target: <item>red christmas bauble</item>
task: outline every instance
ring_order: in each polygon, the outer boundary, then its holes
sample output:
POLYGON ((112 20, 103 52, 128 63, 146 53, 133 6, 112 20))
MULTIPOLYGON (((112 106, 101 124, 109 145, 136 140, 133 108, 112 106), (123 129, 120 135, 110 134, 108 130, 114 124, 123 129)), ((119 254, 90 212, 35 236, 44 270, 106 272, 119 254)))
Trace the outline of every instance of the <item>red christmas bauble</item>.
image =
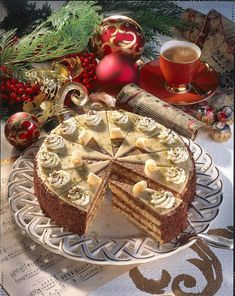
POLYGON ((39 123, 37 119, 34 115, 24 112, 18 112, 9 117, 7 121, 6 121, 4 133, 8 142, 16 148, 22 150, 26 148, 32 144, 33 143, 37 141, 40 135, 39 123))
POLYGON ((145 41, 143 31, 139 24, 131 18, 124 16, 116 15, 105 18, 97 30, 94 34, 91 40, 91 44, 94 52, 97 56, 97 57, 101 58, 108 54, 113 53, 124 53, 130 56, 136 60, 142 55, 144 48, 145 41))
POLYGON ((134 60, 127 56, 123 54, 117 53, 111 53, 103 58, 98 65, 96 69, 96 73, 98 88, 106 92, 111 95, 117 95, 120 90, 124 86, 129 83, 138 83, 139 70, 137 65, 134 60))

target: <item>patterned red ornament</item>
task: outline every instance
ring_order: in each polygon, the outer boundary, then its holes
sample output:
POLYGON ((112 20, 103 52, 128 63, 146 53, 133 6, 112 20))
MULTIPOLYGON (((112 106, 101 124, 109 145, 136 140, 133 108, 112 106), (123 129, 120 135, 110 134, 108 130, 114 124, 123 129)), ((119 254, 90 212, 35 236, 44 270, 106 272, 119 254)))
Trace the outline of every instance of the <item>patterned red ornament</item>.
POLYGON ((97 55, 97 57, 101 58, 110 53, 124 53, 130 56, 135 60, 139 59, 142 54, 144 50, 144 46, 145 42, 143 31, 139 24, 131 18, 119 15, 116 15, 105 18, 102 23, 94 34, 91 40, 91 44, 93 48, 93 52, 97 55))
POLYGON ((16 148, 22 150, 26 148, 32 144, 33 143, 37 141, 40 135, 39 123, 37 119, 34 115, 24 112, 18 112, 9 117, 6 123, 4 132, 6 137, 7 141, 16 148))

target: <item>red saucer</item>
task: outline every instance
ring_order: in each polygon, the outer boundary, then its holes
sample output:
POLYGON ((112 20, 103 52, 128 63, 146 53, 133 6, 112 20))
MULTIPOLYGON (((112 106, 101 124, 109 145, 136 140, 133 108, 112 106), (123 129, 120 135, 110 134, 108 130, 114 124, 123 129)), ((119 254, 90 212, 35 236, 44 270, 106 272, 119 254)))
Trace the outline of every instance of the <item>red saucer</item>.
POLYGON ((159 60, 154 60, 144 65, 140 70, 140 76, 139 83, 140 87, 168 103, 175 105, 186 105, 198 103, 210 97, 215 92, 219 85, 218 74, 207 64, 202 61, 197 75, 192 84, 192 87, 189 92, 181 94, 172 93, 165 88, 165 84, 166 82, 160 70, 159 60))

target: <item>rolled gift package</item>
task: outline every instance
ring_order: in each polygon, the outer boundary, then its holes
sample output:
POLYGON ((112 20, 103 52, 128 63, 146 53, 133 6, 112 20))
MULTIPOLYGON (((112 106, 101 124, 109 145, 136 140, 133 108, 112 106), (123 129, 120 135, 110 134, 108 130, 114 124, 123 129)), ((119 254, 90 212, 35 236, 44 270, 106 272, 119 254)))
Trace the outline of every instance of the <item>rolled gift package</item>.
POLYGON ((150 117, 159 123, 177 132, 181 135, 187 137, 191 139, 195 139, 198 129, 206 127, 205 123, 198 120, 190 115, 179 109, 169 104, 145 91, 138 86, 131 83, 122 88, 116 99, 116 107, 144 116, 150 117))

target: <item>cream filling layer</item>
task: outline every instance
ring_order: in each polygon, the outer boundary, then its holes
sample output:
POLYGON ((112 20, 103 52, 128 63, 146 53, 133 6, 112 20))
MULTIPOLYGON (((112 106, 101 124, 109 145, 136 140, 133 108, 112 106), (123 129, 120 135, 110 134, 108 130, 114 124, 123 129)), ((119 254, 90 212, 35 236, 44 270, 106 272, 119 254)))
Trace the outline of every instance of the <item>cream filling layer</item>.
POLYGON ((149 222, 158 226, 159 228, 161 224, 161 223, 157 218, 153 216, 149 213, 146 211, 144 215, 143 210, 131 200, 127 198, 122 194, 116 192, 112 195, 117 195, 118 197, 118 201, 124 201, 122 202, 126 204, 136 213, 134 214, 138 213, 138 217, 140 216, 147 220, 149 220, 149 222))
POLYGON ((161 243, 163 242, 163 241, 160 234, 156 232, 151 229, 151 226, 149 226, 140 222, 140 221, 136 219, 132 216, 126 212, 124 211, 123 206, 122 204, 115 201, 114 200, 113 206, 122 214, 123 214, 132 222, 137 226, 143 230, 149 235, 161 243))

